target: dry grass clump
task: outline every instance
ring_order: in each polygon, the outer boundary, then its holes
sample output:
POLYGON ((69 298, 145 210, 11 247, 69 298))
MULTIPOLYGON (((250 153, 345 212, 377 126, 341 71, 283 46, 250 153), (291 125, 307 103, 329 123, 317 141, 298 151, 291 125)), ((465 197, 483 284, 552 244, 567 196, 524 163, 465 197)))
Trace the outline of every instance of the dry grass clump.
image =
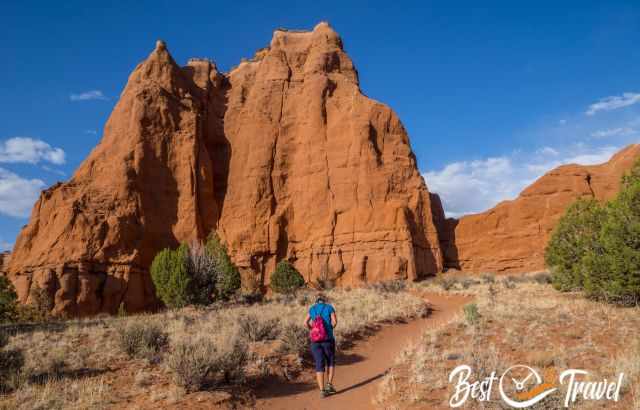
POLYGON ((239 326, 242 333, 249 341, 254 342, 269 340, 273 340, 277 338, 280 332, 278 324, 279 321, 275 318, 267 320, 262 320, 257 314, 249 314, 249 315, 239 317, 239 326))
POLYGON ((151 358, 155 355, 168 344, 168 335, 162 328, 159 323, 135 320, 131 320, 122 324, 118 331, 118 339, 121 349, 131 358, 151 358))
POLYGON ((97 378, 70 380, 50 378, 44 384, 28 383, 24 385, 5 401, 0 401, 0 409, 31 410, 70 409, 105 409, 111 406, 110 387, 102 377, 97 378))
MULTIPOLYGON (((556 292, 548 283, 547 275, 538 274, 483 280, 481 284, 473 285, 465 289, 458 277, 448 292, 474 295, 475 313, 471 313, 468 304, 451 322, 438 328, 427 331, 418 343, 407 347, 383 381, 376 400, 383 408, 391 408, 397 403, 404 403, 403 408, 447 407, 454 387, 448 383, 449 372, 460 364, 471 365, 476 373, 472 376, 474 380, 494 370, 500 375, 508 367, 517 364, 525 364, 536 368, 541 375, 547 372, 560 372, 569 368, 586 369, 591 380, 615 380, 619 372, 626 373, 620 403, 611 402, 583 401, 574 405, 580 408, 637 408, 640 401, 640 341, 637 330, 640 326, 640 308, 623 308, 584 299, 578 294, 556 292)), ((533 409, 553 409, 563 407, 564 392, 560 392, 537 404, 533 409)), ((442 284, 437 280, 414 285, 420 288, 443 293, 442 284)), ((468 402, 469 408, 503 408, 504 403, 468 402)))

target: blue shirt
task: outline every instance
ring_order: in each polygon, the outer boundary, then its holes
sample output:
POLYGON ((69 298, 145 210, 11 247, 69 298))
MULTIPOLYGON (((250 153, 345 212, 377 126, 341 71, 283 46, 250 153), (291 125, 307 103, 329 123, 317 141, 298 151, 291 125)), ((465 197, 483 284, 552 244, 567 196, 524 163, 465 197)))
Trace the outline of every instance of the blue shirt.
POLYGON ((334 340, 333 328, 331 318, 331 314, 335 312, 335 310, 332 305, 323 303, 316 303, 310 308, 309 313, 310 317, 312 321, 319 315, 322 317, 327 334, 329 340, 334 340))

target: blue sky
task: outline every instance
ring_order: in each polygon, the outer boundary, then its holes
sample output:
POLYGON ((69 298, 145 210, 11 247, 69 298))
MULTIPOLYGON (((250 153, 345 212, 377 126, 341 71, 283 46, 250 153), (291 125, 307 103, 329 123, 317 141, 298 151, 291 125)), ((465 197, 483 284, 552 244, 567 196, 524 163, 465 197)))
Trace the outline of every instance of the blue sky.
POLYGON ((132 69, 153 49, 156 38, 164 39, 177 62, 184 65, 189 57, 209 57, 225 71, 269 43, 274 28, 308 29, 325 19, 341 34, 346 48, 359 71, 363 91, 369 96, 390 105, 397 112, 407 128, 422 171, 431 190, 441 193, 449 216, 484 210, 501 200, 512 198, 527 184, 553 166, 566 162, 594 163, 606 160, 615 150, 640 139, 640 1, 585 1, 520 2, 509 1, 331 2, 211 2, 171 1, 107 2, 4 2, 0 7, 0 47, 3 57, 0 73, 0 248, 10 248, 40 189, 68 178, 99 140, 105 122, 132 69))

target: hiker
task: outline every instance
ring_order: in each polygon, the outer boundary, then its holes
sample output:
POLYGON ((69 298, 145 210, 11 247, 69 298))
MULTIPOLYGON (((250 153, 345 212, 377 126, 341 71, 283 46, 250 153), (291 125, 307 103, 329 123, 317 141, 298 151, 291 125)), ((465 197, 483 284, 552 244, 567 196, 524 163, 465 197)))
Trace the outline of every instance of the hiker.
POLYGON ((305 326, 310 329, 311 351, 315 361, 315 367, 317 383, 322 397, 337 393, 332 383, 335 372, 335 341, 333 330, 337 323, 337 318, 335 309, 331 304, 327 303, 327 299, 323 294, 319 294, 316 298, 315 304, 311 306, 304 322, 305 326))

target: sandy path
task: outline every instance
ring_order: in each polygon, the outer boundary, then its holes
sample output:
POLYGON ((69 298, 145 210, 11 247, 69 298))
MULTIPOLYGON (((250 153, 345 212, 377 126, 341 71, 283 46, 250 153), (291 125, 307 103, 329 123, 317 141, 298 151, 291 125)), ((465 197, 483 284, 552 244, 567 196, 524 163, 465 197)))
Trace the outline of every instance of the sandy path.
POLYGON ((259 390, 256 405, 257 409, 317 410, 315 409, 348 410, 375 409, 372 400, 377 391, 376 387, 382 377, 392 364, 395 358, 409 341, 417 339, 426 328, 438 325, 455 314, 471 298, 458 295, 445 296, 436 294, 426 294, 425 297, 432 303, 434 311, 428 318, 415 320, 405 324, 385 325, 371 337, 357 343, 350 349, 337 356, 337 366, 334 384, 339 393, 327 398, 321 398, 315 384, 308 382, 270 384, 259 390))

